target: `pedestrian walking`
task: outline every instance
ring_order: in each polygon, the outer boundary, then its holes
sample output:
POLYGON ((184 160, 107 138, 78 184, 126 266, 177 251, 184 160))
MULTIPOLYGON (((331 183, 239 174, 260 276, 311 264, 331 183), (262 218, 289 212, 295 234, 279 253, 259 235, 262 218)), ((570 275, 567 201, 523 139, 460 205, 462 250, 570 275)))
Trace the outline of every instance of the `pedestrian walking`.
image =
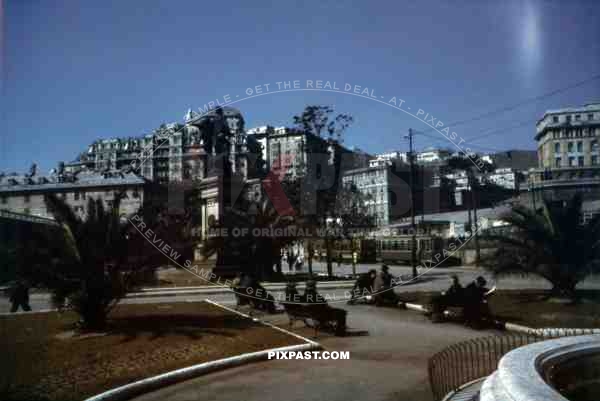
POLYGON ((10 312, 13 313, 17 311, 20 306, 24 311, 31 311, 31 308, 29 304, 29 288, 23 280, 18 280, 11 292, 10 298, 11 306, 10 312))

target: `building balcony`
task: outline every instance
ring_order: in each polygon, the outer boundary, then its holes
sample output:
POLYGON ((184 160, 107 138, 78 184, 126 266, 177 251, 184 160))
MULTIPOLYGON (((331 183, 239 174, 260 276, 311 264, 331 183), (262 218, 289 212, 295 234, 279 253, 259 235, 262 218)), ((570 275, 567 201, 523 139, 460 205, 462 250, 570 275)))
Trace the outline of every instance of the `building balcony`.
POLYGON ((559 187, 579 187, 600 186, 600 166, 572 166, 546 169, 540 169, 530 170, 529 175, 529 189, 537 189, 559 187))

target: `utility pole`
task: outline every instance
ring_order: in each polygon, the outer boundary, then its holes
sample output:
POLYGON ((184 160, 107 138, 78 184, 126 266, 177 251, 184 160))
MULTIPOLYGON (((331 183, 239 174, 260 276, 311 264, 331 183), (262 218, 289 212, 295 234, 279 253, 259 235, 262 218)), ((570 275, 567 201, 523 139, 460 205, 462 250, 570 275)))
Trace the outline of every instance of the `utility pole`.
POLYGON ((468 173, 470 183, 472 208, 473 210, 473 216, 475 231, 471 225, 471 231, 474 236, 476 251, 475 263, 478 268, 480 261, 480 250, 478 234, 479 224, 477 214, 477 195, 475 191, 475 186, 479 184, 476 182, 476 178, 470 170, 468 173))
POLYGON ((424 223, 425 201, 425 167, 423 164, 419 169, 419 174, 420 178, 418 181, 420 186, 420 190, 422 202, 421 213, 421 223, 422 227, 424 227, 424 223))
POLYGON ((414 165, 413 142, 413 131, 409 127, 409 132, 408 136, 409 142, 409 159, 410 169, 409 184, 410 188, 411 210, 411 228, 412 232, 411 241, 411 259, 412 273, 414 279, 418 275, 416 267, 416 238, 415 215, 415 200, 414 177, 414 165))

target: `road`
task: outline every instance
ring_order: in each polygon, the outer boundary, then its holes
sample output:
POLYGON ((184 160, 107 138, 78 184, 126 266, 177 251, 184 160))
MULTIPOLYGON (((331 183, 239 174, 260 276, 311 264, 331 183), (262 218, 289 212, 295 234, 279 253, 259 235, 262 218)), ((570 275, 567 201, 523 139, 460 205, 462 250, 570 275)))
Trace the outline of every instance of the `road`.
MULTIPOLYGON (((458 275, 461 282, 466 285, 481 274, 489 280, 488 286, 496 285, 500 289, 546 289, 551 288, 547 282, 534 276, 524 277, 513 275, 494 280, 489 273, 477 269, 461 267, 453 267, 449 268, 435 268, 423 274, 418 282, 399 286, 394 290, 399 294, 414 291, 444 291, 450 284, 450 275, 454 274, 458 275)), ((196 301, 208 298, 218 302, 224 302, 229 303, 233 302, 233 294, 226 289, 220 294, 195 294, 191 295, 183 293, 178 295, 152 297, 148 298, 128 298, 123 300, 124 303, 158 303, 179 302, 188 300, 196 301)), ((32 293, 30 297, 30 303, 33 310, 50 309, 50 296, 45 293, 32 293)), ((328 295, 331 302, 345 303, 346 294, 349 289, 323 290, 319 292, 324 296, 328 295)), ((600 276, 592 276, 578 285, 579 289, 600 289, 600 276)), ((390 272, 396 276, 410 276, 412 268, 404 266, 390 266, 390 272)), ((335 274, 351 274, 351 265, 342 265, 339 269, 334 265, 335 274)), ((5 313, 9 311, 10 305, 7 298, 0 298, 0 313, 5 313)), ((377 265, 365 265, 357 265, 358 272, 365 272, 372 268, 378 268, 377 265)), ((326 271, 325 265, 321 263, 315 263, 315 272, 326 271)), ((273 291, 273 295, 277 298, 279 291, 273 291)))
MULTIPOLYGON (((255 401, 274 400, 297 401, 324 400, 333 401, 374 400, 389 401, 393 400, 428 401, 433 399, 428 385, 427 367, 428 358, 448 345, 470 338, 492 334, 492 331, 474 331, 457 324, 434 325, 419 313, 404 310, 363 305, 343 306, 349 311, 348 322, 350 329, 368 332, 361 336, 337 337, 322 335, 317 339, 328 351, 350 351, 350 360, 282 360, 262 362, 211 374, 175 385, 138 397, 135 401, 188 401, 197 400, 240 401, 255 401)), ((280 314, 274 321, 285 326, 287 319, 280 314)))

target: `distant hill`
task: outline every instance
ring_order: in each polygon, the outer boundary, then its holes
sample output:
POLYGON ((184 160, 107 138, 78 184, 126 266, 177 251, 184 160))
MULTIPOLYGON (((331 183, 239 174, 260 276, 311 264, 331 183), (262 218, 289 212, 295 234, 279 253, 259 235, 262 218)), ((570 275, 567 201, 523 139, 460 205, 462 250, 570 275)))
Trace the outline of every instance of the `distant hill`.
POLYGON ((509 150, 490 155, 496 166, 496 168, 510 168, 527 171, 530 168, 538 168, 538 158, 536 150, 509 150))

